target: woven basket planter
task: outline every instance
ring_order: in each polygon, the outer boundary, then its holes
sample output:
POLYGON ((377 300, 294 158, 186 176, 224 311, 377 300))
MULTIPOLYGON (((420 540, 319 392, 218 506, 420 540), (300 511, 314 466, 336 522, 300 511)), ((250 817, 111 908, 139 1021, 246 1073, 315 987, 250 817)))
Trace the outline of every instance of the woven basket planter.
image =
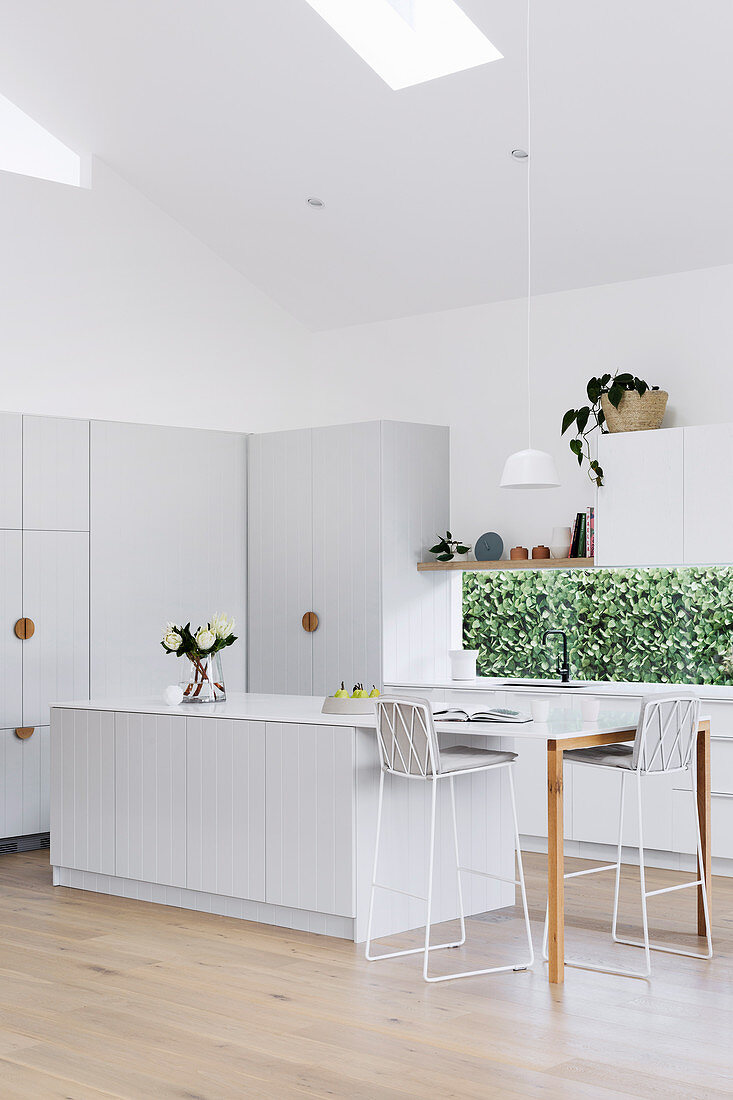
POLYGON ((659 429, 662 424, 668 399, 668 392, 660 390, 648 390, 642 397, 635 391, 624 392, 617 410, 610 402, 607 394, 602 394, 601 403, 605 418, 605 422, 609 432, 615 433, 659 429))

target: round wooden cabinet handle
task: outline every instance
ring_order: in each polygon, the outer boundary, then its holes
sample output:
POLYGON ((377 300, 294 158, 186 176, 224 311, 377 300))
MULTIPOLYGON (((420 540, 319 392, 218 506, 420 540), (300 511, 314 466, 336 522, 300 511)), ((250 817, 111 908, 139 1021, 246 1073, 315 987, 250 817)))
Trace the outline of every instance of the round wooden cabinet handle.
POLYGON ((307 632, 313 632, 318 628, 319 622, 318 616, 315 612, 309 611, 303 615, 302 622, 303 629, 307 632))
POLYGON ((15 729, 15 733, 18 738, 24 740, 30 738, 34 731, 34 727, 21 727, 15 729))
POLYGON ((18 619, 14 628, 16 636, 22 640, 26 640, 32 637, 35 631, 35 625, 32 619, 25 617, 18 619))

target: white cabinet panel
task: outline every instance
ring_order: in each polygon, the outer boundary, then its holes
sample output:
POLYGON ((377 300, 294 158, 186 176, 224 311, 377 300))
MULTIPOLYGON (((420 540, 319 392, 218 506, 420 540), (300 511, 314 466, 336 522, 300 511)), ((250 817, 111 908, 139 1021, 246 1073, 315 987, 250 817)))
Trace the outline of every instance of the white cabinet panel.
POLYGON ((89 527, 89 422, 85 420, 67 419, 39 416, 23 416, 23 524, 25 529, 88 531, 89 527))
POLYGON ((22 606, 22 532, 0 530, 0 727, 14 727, 23 725, 22 702, 22 672, 23 644, 14 633, 14 624, 23 615, 22 606))
POLYGON ((733 563, 733 512, 729 506, 730 492, 730 464, 733 453, 733 424, 688 427, 684 429, 684 561, 691 563, 733 563))
POLYGON ((312 431, 304 430, 250 436, 248 457, 249 481, 248 551, 249 575, 249 691, 264 693, 312 694, 313 686, 312 662, 314 635, 304 631, 301 622, 304 613, 313 609, 312 431))
MULTIPOLYGON (((610 771, 590 766, 574 765, 573 770, 573 840, 616 845, 618 838, 618 830, 621 770, 610 771)), ((658 775, 642 779, 642 804, 644 843, 646 848, 667 851, 673 850, 673 805, 675 777, 671 775, 658 775)), ((637 778, 631 774, 626 780, 626 792, 623 835, 623 845, 638 846, 637 778)), ((566 774, 571 766, 566 765, 566 774)))
POLYGON ((179 716, 168 717, 118 713, 115 717, 115 802, 116 872, 118 876, 176 886, 186 886, 186 719, 179 716))
POLYGON ((354 837, 354 770, 355 732, 352 728, 266 723, 266 902, 351 917, 355 915, 353 841, 354 837))
POLYGON ((91 632, 94 639, 91 661, 92 694, 96 697, 155 695, 187 673, 182 664, 157 645, 167 621, 203 623, 215 612, 227 612, 236 618, 238 641, 221 655, 228 690, 245 690, 246 650, 245 584, 246 580, 246 437, 232 433, 140 425, 91 422, 91 632))
POLYGON ((683 476, 684 428, 601 435, 599 442, 599 460, 604 472, 604 485, 597 491, 597 563, 608 566, 680 564, 684 559, 683 516, 683 476))
POLYGON ((0 730, 0 837, 11 837, 44 832, 49 830, 48 792, 49 770, 49 727, 36 728, 29 739, 21 740, 16 735, 14 729, 0 730))
POLYGON ((374 422, 318 429, 313 432, 313 608, 319 616, 319 628, 313 635, 313 695, 333 694, 343 678, 349 690, 357 680, 364 682, 368 691, 381 680, 380 551, 381 547, 380 500, 380 423, 374 422))
POLYGON ((34 621, 36 630, 32 637, 22 642, 23 668, 23 725, 43 725, 49 722, 49 703, 89 698, 89 539, 85 532, 26 531, 23 535, 23 614, 34 621))
MULTIPOLYGON (((546 742, 528 740, 512 743, 510 748, 519 754, 514 769, 514 775, 518 822, 520 834, 529 836, 546 837, 548 816, 547 783, 547 751, 546 742)), ((564 831, 566 839, 579 838, 573 828, 573 772, 567 765, 564 770, 564 831)))
POLYGON ((206 718, 186 719, 187 803, 187 867, 186 884, 188 888, 257 901, 265 901, 265 723, 206 718))
POLYGON ((55 866, 63 866, 115 875, 115 751, 114 714, 85 710, 53 710, 51 721, 51 863, 55 866))
POLYGON ((0 413, 0 469, 2 473, 0 480, 0 529, 20 529, 22 525, 22 415, 13 413, 0 413))
MULTIPOLYGON (((711 797, 711 856, 733 859, 733 795, 725 794, 713 790, 711 797)), ((696 833, 694 813, 694 803, 691 795, 688 791, 676 790, 674 794, 674 850, 683 853, 696 853, 696 833)))

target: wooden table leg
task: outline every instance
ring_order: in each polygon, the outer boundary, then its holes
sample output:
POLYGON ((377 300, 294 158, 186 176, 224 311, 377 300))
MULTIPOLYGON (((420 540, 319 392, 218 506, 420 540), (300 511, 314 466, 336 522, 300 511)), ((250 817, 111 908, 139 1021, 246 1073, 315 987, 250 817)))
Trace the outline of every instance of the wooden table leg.
MULTIPOLYGON (((710 722, 706 720, 700 722, 697 738, 696 757, 697 787, 697 804, 700 824, 702 861, 698 855, 698 878, 705 882, 709 909, 712 914, 711 889, 712 882, 711 869, 711 785, 710 762, 710 722)), ((697 931, 700 936, 706 936, 706 928, 702 887, 698 887, 697 922, 697 931)))
POLYGON ((548 942, 549 964, 549 982, 558 984, 564 982, 564 831, 563 808, 563 750, 556 741, 547 741, 548 821, 548 892, 549 914, 548 942))

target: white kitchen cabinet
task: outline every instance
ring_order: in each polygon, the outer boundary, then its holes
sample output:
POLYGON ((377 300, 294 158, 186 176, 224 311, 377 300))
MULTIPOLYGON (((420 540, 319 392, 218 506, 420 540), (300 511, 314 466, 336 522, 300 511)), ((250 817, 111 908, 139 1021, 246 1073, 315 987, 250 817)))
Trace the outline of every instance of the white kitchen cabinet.
POLYGON ((187 888, 226 896, 265 901, 265 723, 194 717, 186 720, 186 857, 187 863, 186 882, 187 888))
POLYGON ((50 748, 51 804, 51 863, 55 866, 64 866, 105 874, 115 874, 115 717, 113 713, 88 710, 55 711, 54 730, 50 748))
POLYGON ((684 428, 684 561, 690 563, 728 563, 733 561, 733 513, 729 507, 730 489, 730 462, 733 451, 733 424, 720 424, 684 428))
MULTIPOLYGON (((308 429, 251 436, 249 440, 248 465, 249 490, 248 541, 249 590, 248 595, 249 690, 264 693, 312 694, 313 686, 313 638, 301 628, 303 613, 313 609, 313 506, 312 431, 308 429)), ((331 502, 335 511, 342 503, 331 502)))
POLYGON ((355 913, 354 880, 354 796, 355 730, 343 727, 274 723, 266 723, 266 772, 265 793, 266 815, 266 901, 278 905, 352 917, 355 913))
POLYGON ((333 694, 342 678, 350 689, 356 681, 364 681, 367 691, 382 678, 380 580, 381 562, 380 497, 380 423, 374 422, 320 429, 313 432, 313 605, 323 622, 323 628, 313 633, 313 695, 333 694))
POLYGON ((120 877, 182 887, 186 887, 186 718, 178 716, 169 717, 139 714, 116 714, 114 726, 115 784, 114 789, 115 819, 115 874, 120 877))
POLYGON ((23 644, 14 631, 15 622, 22 616, 22 534, 20 530, 0 530, 0 727, 17 727, 23 725, 23 644))
POLYGON ((596 534, 596 563, 605 566, 628 566, 678 564, 684 560, 684 513, 685 501, 683 481, 685 429, 675 428, 666 430, 604 434, 599 437, 598 458, 604 473, 604 482, 597 495, 596 534))
POLYGON ((21 529, 23 524, 22 503, 22 415, 13 413, 0 413, 0 469, 2 473, 0 480, 0 530, 21 529))
POLYGON ((41 416, 23 416, 23 525, 26 530, 46 530, 89 531, 89 421, 41 416))
POLYGON ((91 596, 90 631, 93 642, 91 657, 91 692, 94 697, 155 695, 189 673, 180 660, 167 654, 159 644, 166 622, 203 624, 217 611, 235 616, 238 641, 221 655, 227 689, 244 690, 246 662, 246 460, 245 437, 234 433, 94 421, 91 426, 91 596))
MULTIPOLYGON (((733 859, 733 795, 720 792, 713 789, 711 796, 711 853, 714 858, 733 859)), ((674 823, 673 846, 675 851, 693 855, 696 851, 696 832, 693 801, 689 792, 679 789, 674 791, 673 800, 673 819, 674 823)))
POLYGON ((18 644, 22 647, 23 667, 23 726, 48 725, 50 702, 89 698, 89 541, 87 533, 68 531, 25 531, 23 537, 23 614, 33 620, 36 628, 33 636, 18 644))
POLYGON ((446 676, 451 617, 451 577, 447 574, 418 574, 416 567, 439 532, 449 524, 449 429, 427 425, 376 422, 250 437, 249 468, 249 687, 254 692, 330 695, 343 679, 350 689, 356 681, 380 686, 384 679, 422 679, 446 676), (313 633, 304 632, 301 619, 306 611, 316 612, 320 623, 313 633))
POLYGON ((48 788, 49 766, 49 726, 35 728, 30 738, 23 740, 17 737, 14 729, 0 730, 0 837, 19 837, 47 832, 49 828, 49 797, 48 788))

